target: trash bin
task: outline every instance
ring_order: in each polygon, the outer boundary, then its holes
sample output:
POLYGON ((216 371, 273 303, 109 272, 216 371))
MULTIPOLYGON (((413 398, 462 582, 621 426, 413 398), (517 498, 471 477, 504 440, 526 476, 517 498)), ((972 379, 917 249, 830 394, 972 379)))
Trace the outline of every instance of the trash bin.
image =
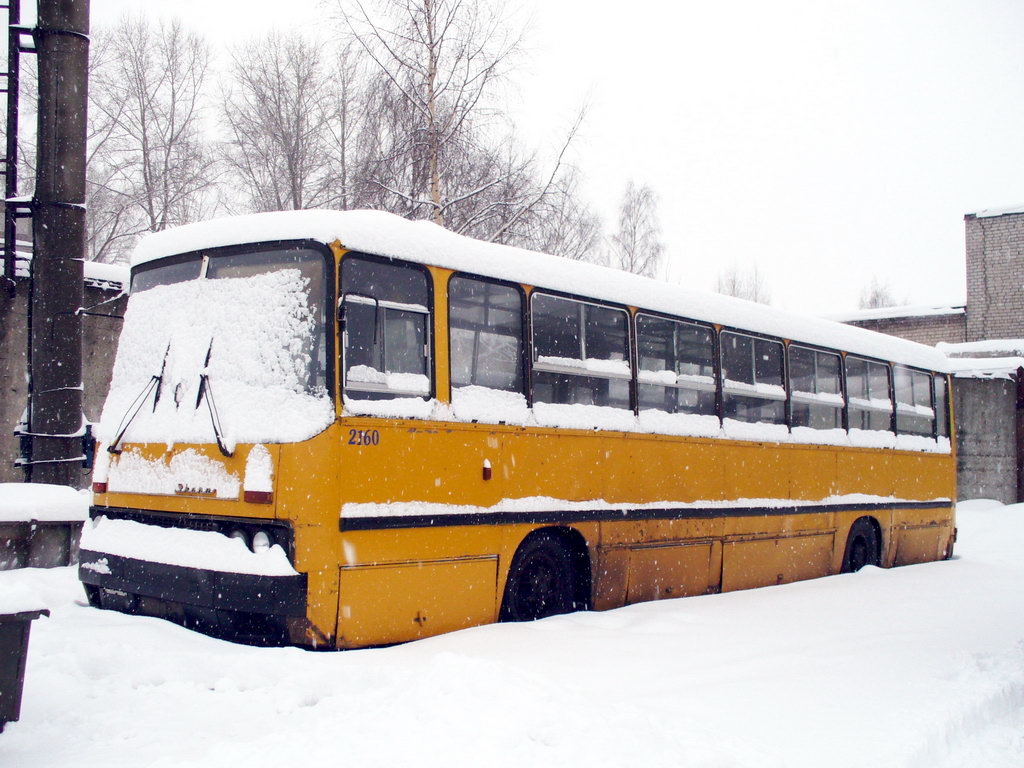
POLYGON ((44 609, 16 613, 0 614, 0 732, 2 732, 6 723, 19 719, 31 622, 43 615, 49 616, 49 611, 44 609))

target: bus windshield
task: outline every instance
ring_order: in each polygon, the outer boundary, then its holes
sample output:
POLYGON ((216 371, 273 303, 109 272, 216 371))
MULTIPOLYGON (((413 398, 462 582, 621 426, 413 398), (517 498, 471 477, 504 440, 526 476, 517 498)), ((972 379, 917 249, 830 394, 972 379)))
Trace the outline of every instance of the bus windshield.
POLYGON ((333 416, 328 381, 326 314, 328 284, 326 255, 319 249, 307 246, 278 246, 178 257, 136 269, 110 390, 97 433, 106 440, 143 391, 149 404, 135 415, 123 440, 142 442, 221 442, 211 427, 211 407, 217 411, 229 442, 276 442, 306 439, 326 427, 333 416))

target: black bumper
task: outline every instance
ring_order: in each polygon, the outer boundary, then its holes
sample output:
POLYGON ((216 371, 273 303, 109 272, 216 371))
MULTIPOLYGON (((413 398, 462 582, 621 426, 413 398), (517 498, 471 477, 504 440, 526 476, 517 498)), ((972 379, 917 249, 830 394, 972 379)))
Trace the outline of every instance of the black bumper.
MULTIPOLYGON (((124 593, 138 604, 145 605, 147 601, 142 598, 203 609, 282 617, 304 617, 306 613, 307 591, 307 575, 303 573, 284 576, 271 576, 224 572, 164 564, 85 550, 80 551, 79 578, 84 584, 113 592, 124 593)), ((130 612, 157 615, 163 612, 134 609, 130 612)))

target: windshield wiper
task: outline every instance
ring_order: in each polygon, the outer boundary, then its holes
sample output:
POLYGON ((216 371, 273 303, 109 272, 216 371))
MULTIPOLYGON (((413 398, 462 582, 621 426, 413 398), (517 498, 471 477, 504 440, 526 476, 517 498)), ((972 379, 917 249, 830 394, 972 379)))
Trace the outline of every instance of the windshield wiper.
POLYGON ((205 371, 209 364, 212 351, 212 338, 204 364, 204 372, 200 374, 200 383, 195 407, 198 408, 205 395, 218 448, 225 457, 233 457, 233 451, 229 451, 224 440, 218 411, 214 402, 212 387, 209 376, 205 371))
POLYGON ((132 422, 140 410, 150 391, 155 391, 153 406, 154 413, 160 397, 161 387, 169 353, 170 343, 169 341, 163 360, 159 375, 153 375, 143 390, 129 407, 119 424, 119 431, 107 450, 112 454, 119 454, 123 451, 117 447, 132 422))

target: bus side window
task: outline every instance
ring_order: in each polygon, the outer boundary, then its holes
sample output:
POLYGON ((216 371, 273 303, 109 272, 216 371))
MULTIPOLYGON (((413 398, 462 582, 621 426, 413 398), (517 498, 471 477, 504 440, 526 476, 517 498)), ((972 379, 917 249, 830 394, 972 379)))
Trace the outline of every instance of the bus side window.
POLYGON ((811 349, 792 344, 789 347, 789 363, 792 410, 792 426, 819 429, 836 429, 842 427, 842 413, 843 401, 840 384, 840 355, 811 349))
POLYGON ((846 356, 846 365, 849 411, 849 428, 854 429, 881 431, 890 431, 893 408, 892 398, 889 386, 888 367, 884 364, 866 360, 852 356, 846 356))
POLYGON ((947 394, 947 380, 945 376, 937 373, 934 377, 934 405, 936 417, 936 436, 942 438, 948 438, 950 434, 949 417, 949 404, 947 394))
POLYGON ((643 314, 638 314, 637 319, 638 374, 638 397, 640 410, 656 410, 671 413, 685 413, 707 415, 715 415, 715 388, 713 342, 713 332, 710 328, 691 323, 643 314))
POLYGON ((342 346, 343 382, 347 398, 374 399, 397 397, 428 397, 431 391, 429 350, 430 304, 427 276, 421 268, 398 262, 349 256, 342 261, 340 307, 344 321, 342 346))
POLYGON ((721 333, 723 385, 723 416, 741 421, 785 424, 785 389, 783 383, 783 346, 781 342, 726 331, 721 333))
POLYGON ((899 433, 932 437, 935 412, 932 405, 931 377, 926 373, 912 370, 903 366, 893 366, 896 401, 897 429, 899 433))
POLYGON ((504 285, 462 276, 455 276, 450 280, 448 289, 451 379, 453 389, 474 386, 523 393, 522 355, 522 295, 517 289, 504 285))
POLYGON ((534 292, 531 298, 533 330, 533 389, 535 402, 598 405, 630 409, 630 387, 632 376, 629 361, 628 315, 624 310, 534 292))

